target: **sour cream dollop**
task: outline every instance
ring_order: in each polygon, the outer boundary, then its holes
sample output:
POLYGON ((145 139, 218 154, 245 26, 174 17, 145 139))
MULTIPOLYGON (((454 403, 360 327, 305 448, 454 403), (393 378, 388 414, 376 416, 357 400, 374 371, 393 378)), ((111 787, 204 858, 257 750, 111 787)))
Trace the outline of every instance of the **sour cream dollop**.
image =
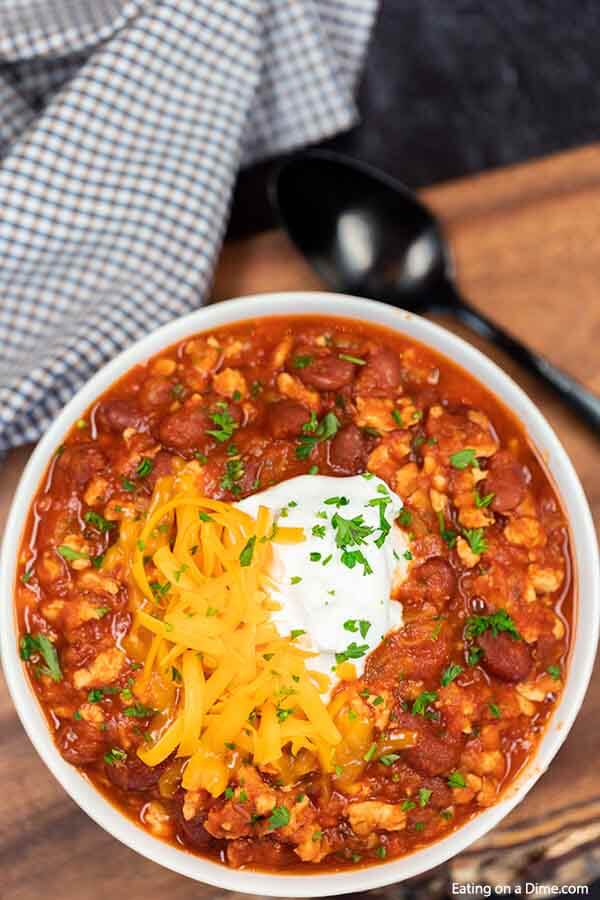
POLYGON ((401 498, 376 476, 362 475, 342 478, 316 475, 306 475, 290 479, 242 500, 236 505, 255 517, 261 505, 271 508, 279 525, 304 528, 306 540, 295 544, 273 544, 275 558, 273 574, 279 588, 271 596, 282 607, 271 615, 281 635, 302 631, 297 645, 319 654, 308 664, 331 677, 333 668, 344 656, 353 662, 359 675, 363 673, 366 655, 379 644, 386 633, 402 625, 402 605, 391 598, 392 584, 406 577, 408 544, 404 534, 394 523, 403 505, 401 498))

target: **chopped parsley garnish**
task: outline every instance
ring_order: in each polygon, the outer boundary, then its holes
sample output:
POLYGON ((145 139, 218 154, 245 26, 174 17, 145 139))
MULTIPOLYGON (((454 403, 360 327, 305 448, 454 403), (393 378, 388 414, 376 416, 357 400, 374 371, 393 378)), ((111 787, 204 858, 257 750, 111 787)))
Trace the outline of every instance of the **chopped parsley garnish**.
POLYGON ((203 511, 199 511, 198 515, 200 520, 204 522, 213 522, 214 518, 205 512, 203 511))
POLYGON ((228 410, 226 403, 222 401, 217 404, 217 410, 209 416, 213 422, 217 427, 206 432, 218 441, 223 443, 232 438, 234 432, 238 427, 238 423, 233 419, 228 410))
POLYGON ((443 617, 439 617, 432 631, 430 636, 431 640, 437 640, 441 632, 444 622, 443 617))
POLYGON ((445 810, 440 811, 440 817, 444 819, 445 821, 449 821, 453 818, 453 814, 452 810, 448 809, 443 809, 445 810))
POLYGON ((179 583, 181 577, 189 568, 187 564, 182 564, 173 572, 175 581, 179 583))
POLYGON ((171 583, 169 582, 162 583, 155 581, 148 583, 151 589, 156 600, 158 600, 165 596, 171 588, 171 583))
POLYGON ((309 557, 310 561, 317 562, 321 560, 321 553, 317 552, 318 551, 314 551, 309 554, 309 557))
POLYGON ((471 647, 468 652, 467 661, 469 666, 474 666, 478 664, 483 654, 482 648, 477 647, 471 647))
POLYGON ((93 688, 88 693, 88 702, 93 703, 101 702, 106 697, 120 693, 122 699, 131 699, 131 692, 128 688, 122 690, 118 687, 103 687, 99 688, 93 688))
POLYGON ((128 492, 132 492, 135 491, 136 487, 135 483, 128 478, 124 477, 122 480, 122 489, 128 492))
POLYGON ((33 656, 40 655, 44 661, 46 665, 40 668, 41 673, 50 677, 53 681, 58 682, 62 680, 62 672, 60 666, 56 649, 54 645, 46 635, 40 634, 35 635, 29 634, 25 634, 20 638, 19 646, 21 659, 28 661, 33 656))
POLYGON ((462 672, 463 668, 459 665, 452 663, 447 667, 442 676, 441 681, 442 686, 447 686, 459 676, 462 672))
POLYGON ((294 640, 302 635, 303 635, 307 632, 303 629, 294 629, 290 632, 290 636, 292 640, 294 640))
POLYGON ((456 545, 457 537, 457 533, 453 530, 448 528, 445 520, 444 513, 440 510, 437 514, 438 518, 440 535, 450 549, 451 549, 456 545))
POLYGON ((437 691, 424 691, 413 701, 412 708, 412 713, 418 715, 427 716, 427 707, 438 699, 437 691))
POLYGON ((366 365, 366 360, 349 354, 339 354, 339 359, 347 361, 360 366, 366 365))
POLYGON ((488 547, 483 528, 477 528, 475 529, 467 529, 463 530, 463 534, 474 554, 479 555, 487 552, 488 547))
POLYGON ((323 525, 315 525, 312 529, 312 535, 319 538, 324 538, 326 533, 326 527, 323 525))
POLYGON ((276 712, 276 716, 279 721, 284 722, 294 712, 294 708, 277 707, 276 712))
POLYGON ((559 680, 561 677, 561 670, 560 666, 556 665, 550 665, 547 669, 548 674, 555 680, 559 680))
POLYGON ((404 550, 403 556, 405 560, 410 561, 414 558, 412 553, 410 550, 406 550, 405 552, 404 550))
POLYGON ((377 742, 372 742, 369 748, 363 757, 364 761, 369 762, 373 759, 377 750, 377 742))
POLYGON ((88 510, 83 517, 85 522, 95 527, 100 531, 104 533, 115 527, 116 527, 114 522, 110 522, 101 515, 93 510, 88 510))
POLYGON ((424 788, 420 788, 418 792, 418 801, 420 807, 425 807, 429 801, 432 794, 432 790, 424 788))
POLYGON ((371 627, 371 623, 366 620, 361 620, 351 619, 345 621, 343 624, 343 628, 348 631, 354 633, 358 631, 363 639, 365 639, 369 630, 371 627))
POLYGON ((495 613, 485 616, 472 616, 467 619, 465 632, 465 636, 469 639, 479 636, 489 629, 491 630, 494 637, 503 632, 507 632, 515 639, 520 639, 521 637, 512 619, 504 609, 500 609, 495 613))
POLYGON ((398 523, 404 527, 408 527, 412 521, 412 514, 410 510, 405 508, 401 509, 397 519, 398 523))
POLYGON ((154 715, 155 711, 154 709, 141 703, 137 703, 124 709, 123 714, 128 717, 133 718, 145 718, 154 715))
POLYGON ((296 447, 296 457, 301 460, 309 459, 308 458, 318 443, 328 440, 336 434, 340 427, 340 423, 334 412, 329 412, 323 418, 320 423, 316 424, 316 417, 313 418, 314 414, 311 414, 311 420, 303 426, 303 430, 304 434, 300 437, 299 443, 296 447))
POLYGON ((310 355, 298 355, 292 358, 292 366, 297 369, 305 368, 311 364, 314 358, 310 355))
POLYGON ((391 415, 394 421, 400 428, 404 428, 402 417, 400 411, 397 409, 392 409, 391 415))
POLYGON ((114 765, 118 762, 124 762, 127 757, 127 753, 123 750, 119 748, 113 748, 104 755, 104 761, 109 765, 114 765))
POLYGON ((299 576, 293 576, 290 578, 290 582, 293 586, 294 585, 301 583, 303 577, 299 576))
MULTIPOLYGON (((349 504, 349 499, 344 496, 334 496, 324 500, 324 505, 332 505, 339 509, 340 507, 345 506, 349 504)), ((324 516, 326 519, 326 512, 324 516)))
POLYGON ((375 850, 376 854, 379 858, 384 859, 387 855, 387 850, 385 846, 381 845, 375 850))
POLYGON ((357 645, 356 642, 351 642, 345 650, 337 653, 335 655, 336 664, 339 665, 348 660, 361 658, 368 652, 369 648, 368 644, 357 645))
POLYGON ((466 786, 466 782, 464 777, 459 771, 453 771, 450 775, 447 781, 449 787, 454 788, 462 788, 466 786))
POLYGON ((385 766, 389 767, 393 765, 397 761, 400 759, 400 755, 395 753, 389 753, 391 754, 386 754, 379 757, 379 762, 385 766))
POLYGON ((208 458, 205 454, 200 451, 196 450, 193 454, 194 458, 202 465, 206 464, 208 460, 208 458))
POLYGON ((259 380, 255 380, 251 385, 250 392, 252 397, 255 398, 260 394, 263 389, 263 385, 259 380))
POLYGON ((453 467, 459 470, 464 470, 471 466, 476 468, 480 467, 476 457, 476 451, 472 448, 465 448, 450 455, 450 462, 453 467))
POLYGON ((241 489, 237 483, 244 475, 244 467, 243 462, 239 459, 229 459, 226 464, 225 474, 223 476, 220 483, 222 489, 230 492, 236 495, 240 493, 241 489))
MULTIPOLYGON (((375 541, 376 547, 381 548, 391 530, 391 526, 386 517, 385 512, 386 508, 391 502, 391 497, 387 493, 387 496, 374 498, 366 504, 371 507, 377 507, 379 511, 379 534, 375 541)), ((384 487, 383 494, 388 492, 384 487)), ((379 490, 384 486, 380 486, 378 490, 379 490)))
POLYGON ((233 788, 229 786, 225 788, 224 795, 225 799, 229 800, 233 799, 235 793, 233 788))
POLYGON ((372 574, 373 571, 368 561, 361 550, 344 550, 341 556, 341 562, 350 569, 353 569, 357 564, 361 564, 363 567, 363 575, 367 575, 372 574))
POLYGON ((489 506, 492 502, 496 494, 493 492, 483 496, 480 495, 477 489, 474 492, 474 499, 476 508, 484 508, 489 506))
POLYGON ((310 475, 316 475, 319 473, 319 469, 317 465, 313 465, 309 468, 308 473, 310 475))
POLYGON ((29 582, 33 575, 33 571, 30 569, 24 572, 21 576, 21 581, 23 584, 27 584, 29 582))
POLYGON ((495 718, 500 718, 501 716, 501 712, 500 708, 497 704, 493 703, 489 703, 489 708, 491 715, 495 718))
POLYGON ((413 801, 409 800, 404 800, 401 806, 401 810, 404 811, 409 811, 415 808, 417 806, 416 805, 413 801))
POLYGON ((345 548, 349 546, 366 544, 365 538, 373 534, 374 528, 365 524, 363 515, 358 515, 351 519, 344 518, 339 513, 335 513, 332 518, 331 523, 336 532, 336 545, 340 548, 345 548))
POLYGON ((146 457, 144 457, 139 464, 136 470, 136 474, 141 478, 148 476, 152 471, 154 466, 154 462, 150 459, 146 457))
POLYGON ((271 830, 287 826, 290 821, 290 811, 284 806, 275 806, 268 820, 269 828, 271 830))
POLYGON ((69 561, 87 559, 89 558, 87 553, 77 551, 66 545, 62 545, 57 548, 58 552, 64 559, 69 561))
POLYGON ((419 822, 415 822, 413 826, 415 831, 423 831, 425 828, 425 823, 421 821, 417 821, 419 822))
POLYGON ((240 553, 239 559, 241 567, 249 567, 252 561, 256 540, 256 535, 252 535, 248 540, 246 544, 240 553))

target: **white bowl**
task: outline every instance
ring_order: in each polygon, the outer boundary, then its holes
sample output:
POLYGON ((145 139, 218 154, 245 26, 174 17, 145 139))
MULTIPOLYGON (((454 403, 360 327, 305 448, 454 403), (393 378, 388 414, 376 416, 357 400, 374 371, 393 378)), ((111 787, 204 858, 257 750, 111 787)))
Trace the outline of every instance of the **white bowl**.
POLYGON ((551 762, 566 737, 583 700, 593 666, 598 636, 600 584, 600 570, 595 532, 584 493, 569 458, 548 423, 527 396, 500 368, 463 340, 427 320, 369 300, 327 293, 301 292, 259 295, 227 301, 198 311, 166 325, 130 347, 100 371, 71 400, 37 446, 21 478, 6 525, 0 568, 1 611, 0 628, 3 666, 11 695, 24 727, 42 759, 74 801, 111 835, 151 860, 192 879, 239 892, 288 897, 317 897, 369 890, 413 877, 444 862, 490 830, 521 800, 551 762), (53 452, 73 422, 80 418, 93 401, 131 367, 188 335, 245 319, 267 316, 304 313, 342 316, 375 322, 413 337, 443 353, 481 381, 518 416, 546 462, 564 505, 571 531, 571 547, 575 557, 576 609, 571 652, 564 691, 535 755, 497 803, 447 837, 404 858, 353 871, 299 875, 272 874, 227 868, 158 840, 121 814, 74 768, 65 762, 57 751, 18 654, 13 596, 17 555, 30 504, 53 452))

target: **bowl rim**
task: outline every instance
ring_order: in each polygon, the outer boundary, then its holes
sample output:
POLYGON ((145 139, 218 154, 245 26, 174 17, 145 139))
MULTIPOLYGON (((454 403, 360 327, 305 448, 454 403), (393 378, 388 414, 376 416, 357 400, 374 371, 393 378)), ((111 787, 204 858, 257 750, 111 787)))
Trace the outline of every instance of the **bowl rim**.
POLYGON ((313 897, 351 893, 386 886, 417 875, 443 863, 489 831, 520 802, 548 766, 568 734, 586 693, 594 662, 599 629, 600 567, 595 529, 585 494, 569 457, 546 419, 524 392, 499 366, 470 344, 433 322, 377 301, 326 292, 296 291, 248 295, 202 308, 177 319, 146 335, 101 368, 69 401, 36 446, 22 474, 7 517, 0 559, 0 653, 9 691, 24 728, 40 757, 72 799, 99 825, 131 849, 177 873, 215 887, 266 896, 313 897), (155 838, 112 806, 80 772, 64 761, 55 747, 48 726, 18 654, 13 593, 18 550, 31 501, 55 449, 66 432, 95 399, 131 367, 192 334, 258 317, 283 316, 292 315, 329 315, 374 323, 408 335, 444 354, 479 380, 513 411, 545 462, 568 517, 575 566, 576 596, 569 667, 561 700, 551 719, 536 752, 497 804, 483 811, 448 836, 400 858, 353 870, 299 875, 231 869, 155 838))

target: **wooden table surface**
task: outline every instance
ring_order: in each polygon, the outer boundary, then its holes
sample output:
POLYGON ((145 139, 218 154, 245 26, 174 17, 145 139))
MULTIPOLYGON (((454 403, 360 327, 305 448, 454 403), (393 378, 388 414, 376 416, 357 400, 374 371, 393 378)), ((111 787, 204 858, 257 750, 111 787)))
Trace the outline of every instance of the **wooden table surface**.
MULTIPOLYGON (((430 189, 422 194, 445 224, 453 247, 461 290, 473 303, 600 393, 600 145, 430 189)), ((115 841, 82 813, 55 782, 27 740, 2 682, 0 691, 0 897, 4 900, 36 900, 41 897, 86 899, 141 900, 158 893, 172 900, 226 898, 228 893, 196 884, 148 862, 115 841)), ((567 741, 551 767, 520 806, 502 824, 467 851, 421 881, 420 898, 446 897, 449 881, 503 883, 542 882, 562 884, 588 882, 600 876, 600 686, 597 670, 586 700, 567 741)), ((271 232, 224 248, 215 278, 214 299, 270 290, 320 288, 320 284, 279 233, 271 232)), ((539 405, 565 445, 583 482, 596 522, 600 522, 600 439, 579 422, 542 386, 481 341, 472 340, 509 372, 539 405)), ((30 450, 14 451, 0 473, 0 523, 2 527, 13 490, 30 450)), ((409 888, 399 886, 375 893, 398 900, 409 896, 409 888)), ((447 322, 449 328, 465 335, 465 330, 447 322)))

